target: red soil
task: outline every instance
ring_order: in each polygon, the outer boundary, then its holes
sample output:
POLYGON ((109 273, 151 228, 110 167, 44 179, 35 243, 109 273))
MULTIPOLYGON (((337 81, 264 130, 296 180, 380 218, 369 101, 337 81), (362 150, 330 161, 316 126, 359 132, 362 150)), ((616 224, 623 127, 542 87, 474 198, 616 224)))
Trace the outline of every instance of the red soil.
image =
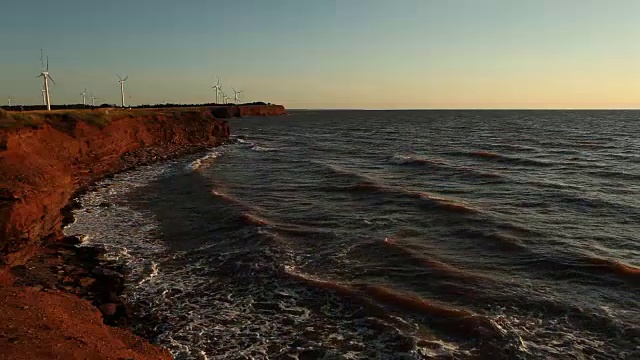
POLYGON ((99 110, 41 113, 35 116, 41 121, 32 127, 0 129, 0 359, 171 359, 167 351, 153 346, 125 330, 104 326, 100 312, 88 302, 73 295, 52 290, 47 292, 34 288, 13 286, 9 268, 26 263, 31 256, 41 252, 43 240, 54 241, 60 237, 63 218, 61 212, 75 192, 93 181, 112 173, 143 163, 219 144, 230 136, 226 121, 216 120, 212 115, 212 109, 200 108, 199 109, 125 110, 110 109, 98 119, 103 128, 90 124, 99 110))
MULTIPOLYGON (((22 264, 37 251, 41 239, 51 235, 60 235, 62 216, 60 211, 67 203, 74 192, 91 181, 126 167, 120 158, 125 154, 144 148, 160 148, 161 152, 179 151, 182 146, 212 146, 227 138, 230 133, 226 122, 215 120, 208 111, 201 109, 165 109, 163 110, 123 111, 111 110, 111 123, 102 129, 83 122, 69 124, 62 121, 53 125, 45 124, 39 129, 23 128, 0 131, 0 169, 0 272, 2 272, 2 264, 11 266, 22 264)), ((91 110, 83 112, 89 114, 91 110)))
POLYGON ((167 350, 153 346, 144 340, 123 329, 105 326, 99 311, 88 302, 71 295, 62 293, 48 293, 23 287, 0 286, 0 359, 111 359, 115 360, 130 359, 173 359, 167 350))

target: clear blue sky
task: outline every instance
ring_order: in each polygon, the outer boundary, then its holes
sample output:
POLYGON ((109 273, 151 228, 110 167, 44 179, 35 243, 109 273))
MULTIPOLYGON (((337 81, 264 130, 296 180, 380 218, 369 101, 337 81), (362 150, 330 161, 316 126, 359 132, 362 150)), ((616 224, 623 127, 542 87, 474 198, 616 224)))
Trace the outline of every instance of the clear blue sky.
POLYGON ((51 89, 52 104, 81 102, 80 92, 85 88, 106 102, 117 103, 120 94, 115 73, 131 76, 126 88, 132 103, 179 102, 203 102, 213 100, 212 82, 217 75, 230 93, 231 86, 245 90, 247 100, 261 100, 284 104, 291 108, 563 108, 640 107, 640 0, 261 0, 210 1, 202 0, 113 0, 109 1, 51 0, 4 1, 0 15, 0 104, 11 94, 15 103, 40 103, 39 54, 41 46, 50 59, 50 72, 58 84, 51 89))

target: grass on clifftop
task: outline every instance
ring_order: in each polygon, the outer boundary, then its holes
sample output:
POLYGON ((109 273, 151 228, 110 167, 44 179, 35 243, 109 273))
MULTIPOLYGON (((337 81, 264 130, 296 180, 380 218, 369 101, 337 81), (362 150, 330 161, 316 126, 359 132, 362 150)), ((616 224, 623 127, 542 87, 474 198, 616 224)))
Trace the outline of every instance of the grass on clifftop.
POLYGON ((57 129, 68 132, 72 132, 78 122, 82 122, 96 127, 103 128, 110 124, 115 118, 128 118, 142 116, 164 115, 176 118, 191 113, 200 113, 205 108, 152 108, 136 109, 104 108, 85 110, 60 110, 46 111, 42 110, 24 111, 7 111, 0 108, 0 130, 7 129, 34 128, 33 129, 42 128, 46 123, 57 129))
POLYGON ((17 112, 11 111, 7 111, 0 109, 0 129, 17 129, 27 127, 36 129, 41 128, 44 124, 48 124, 56 128, 68 129, 74 127, 77 122, 82 122, 102 128, 111 123, 111 118, 103 111, 84 110, 58 111, 49 112, 41 111, 17 112))

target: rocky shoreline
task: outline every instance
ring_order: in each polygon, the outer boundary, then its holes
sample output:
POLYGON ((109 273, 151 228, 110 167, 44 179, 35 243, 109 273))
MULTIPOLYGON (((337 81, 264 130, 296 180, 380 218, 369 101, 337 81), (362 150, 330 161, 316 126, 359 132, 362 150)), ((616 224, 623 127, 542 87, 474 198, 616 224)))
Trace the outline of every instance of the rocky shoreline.
POLYGON ((104 259, 105 248, 81 245, 82 236, 63 236, 62 228, 73 220, 73 210, 79 206, 77 198, 82 192, 90 191, 96 182, 135 167, 198 152, 221 145, 229 139, 229 129, 226 121, 213 118, 212 109, 164 109, 137 111, 114 111, 100 115, 102 124, 95 123, 96 113, 91 111, 68 113, 62 112, 34 114, 36 125, 0 129, 0 247, 0 359, 49 359, 58 358, 97 359, 172 359, 168 350, 150 344, 130 331, 136 327, 142 335, 147 333, 136 318, 134 309, 122 298, 127 272, 125 267, 104 259))
MULTIPOLYGON (((105 324, 133 329, 135 318, 133 308, 121 296, 125 288, 125 283, 128 271, 124 265, 108 260, 102 256, 108 251, 100 245, 86 245, 84 235, 76 234, 57 239, 47 239, 43 244, 43 251, 31 258, 26 264, 13 267, 10 271, 15 285, 28 287, 36 291, 64 291, 89 301, 103 314, 105 324)), ((94 190, 98 181, 112 177, 118 173, 133 169, 139 166, 165 161, 204 151, 225 144, 221 142, 214 146, 188 145, 157 148, 144 148, 122 155, 121 164, 114 171, 83 186, 75 192, 68 204, 62 210, 63 219, 62 228, 75 221, 73 211, 82 207, 78 199, 82 194, 94 190)), ((106 203, 101 206, 112 206, 106 203)))
MULTIPOLYGON (((60 237, 53 236, 44 239, 41 250, 23 265, 14 266, 9 270, 12 286, 32 292, 40 292, 48 294, 70 294, 91 303, 101 313, 104 324, 125 329, 145 338, 151 338, 151 331, 158 321, 154 319, 146 319, 136 316, 135 308, 122 297, 128 272, 126 266, 104 258, 107 249, 99 245, 86 245, 82 234, 60 237)), ((155 147, 143 148, 124 154, 119 165, 106 175, 99 178, 92 179, 78 189, 61 212, 63 217, 62 227, 74 222, 73 211, 81 207, 78 197, 87 192, 94 190, 97 182, 114 175, 140 166, 169 160, 208 150, 225 143, 220 142, 214 146, 200 145, 171 145, 164 147, 155 147)), ((20 341, 20 337, 12 337, 5 331, 0 330, 0 345, 5 339, 15 345, 20 341)), ((171 358, 167 351, 162 349, 161 356, 157 358, 171 358)), ((4 353, 0 350, 0 359, 4 359, 4 353)))

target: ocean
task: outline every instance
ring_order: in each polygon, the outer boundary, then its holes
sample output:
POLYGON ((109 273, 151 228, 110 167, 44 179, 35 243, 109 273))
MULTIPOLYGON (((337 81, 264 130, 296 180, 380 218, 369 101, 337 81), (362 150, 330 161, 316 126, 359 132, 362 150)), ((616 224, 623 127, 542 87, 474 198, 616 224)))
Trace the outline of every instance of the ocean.
POLYGON ((233 142, 208 152, 139 168, 105 180, 80 198, 83 208, 76 211, 76 221, 65 229, 66 234, 87 234, 90 244, 105 244, 112 260, 125 262, 131 270, 125 297, 143 314, 156 319, 152 340, 170 349, 177 358, 244 359, 640 359, 640 111, 291 111, 287 117, 230 119, 233 142))

